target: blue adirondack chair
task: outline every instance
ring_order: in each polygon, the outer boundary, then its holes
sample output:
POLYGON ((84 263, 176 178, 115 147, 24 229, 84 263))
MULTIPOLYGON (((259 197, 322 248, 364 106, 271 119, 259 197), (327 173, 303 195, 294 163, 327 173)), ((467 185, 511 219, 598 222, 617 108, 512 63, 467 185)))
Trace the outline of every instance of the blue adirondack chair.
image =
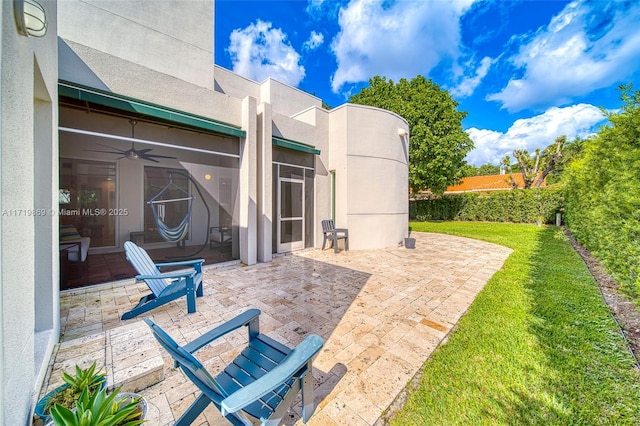
POLYGON ((202 267, 203 259, 155 264, 145 250, 130 241, 126 241, 124 246, 127 259, 139 274, 134 278, 145 281, 152 293, 142 297, 135 307, 121 316, 122 320, 130 319, 164 304, 181 297, 186 296, 188 313, 196 312, 196 297, 203 296, 202 279, 202 267), (191 266, 191 270, 161 273, 160 267, 191 266))
POLYGON ((175 366, 181 368, 185 374, 202 392, 176 422, 175 426, 189 426, 209 404, 213 403, 233 425, 250 425, 255 418, 263 425, 278 425, 299 392, 302 392, 302 418, 305 424, 315 410, 313 393, 312 361, 324 344, 322 337, 310 335, 292 350, 267 336, 259 333, 259 309, 250 309, 183 346, 179 346, 169 335, 150 319, 145 319, 159 343, 173 357, 175 366), (208 373, 192 353, 230 332, 245 326, 248 327, 249 341, 247 347, 219 374, 215 378, 208 373))

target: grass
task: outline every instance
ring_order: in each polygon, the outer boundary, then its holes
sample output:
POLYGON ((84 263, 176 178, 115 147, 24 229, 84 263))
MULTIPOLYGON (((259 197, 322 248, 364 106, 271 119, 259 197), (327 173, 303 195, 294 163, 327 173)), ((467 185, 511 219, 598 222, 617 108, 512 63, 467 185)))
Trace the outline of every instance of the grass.
POLYGON ((640 424, 640 376, 623 338, 602 299, 595 281, 559 228, 514 224, 459 222, 427 223, 410 223, 414 231, 439 232, 479 239, 510 247, 514 250, 501 270, 494 275, 480 293, 446 344, 437 349, 425 365, 417 388, 411 392, 405 405, 392 421, 392 425, 475 425, 492 424, 559 425, 640 424))

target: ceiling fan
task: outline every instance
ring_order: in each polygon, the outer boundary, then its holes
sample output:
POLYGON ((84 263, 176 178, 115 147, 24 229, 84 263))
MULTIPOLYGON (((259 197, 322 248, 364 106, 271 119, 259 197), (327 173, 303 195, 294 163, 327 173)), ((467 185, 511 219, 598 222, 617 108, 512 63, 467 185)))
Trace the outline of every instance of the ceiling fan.
MULTIPOLYGON (((112 151, 98 150, 85 150, 85 151, 106 153, 111 154, 117 154, 122 155, 115 160, 118 160, 124 158, 135 160, 140 159, 154 162, 158 163, 159 161, 155 159, 158 158, 175 159, 178 157, 160 155, 150 154, 148 153, 153 150, 150 148, 138 150, 134 149, 136 148, 133 141, 131 148, 127 150, 123 150, 116 148, 101 144, 96 144, 108 148, 112 151)), ((132 138, 134 138, 134 131, 137 120, 129 120, 132 126, 132 138)))

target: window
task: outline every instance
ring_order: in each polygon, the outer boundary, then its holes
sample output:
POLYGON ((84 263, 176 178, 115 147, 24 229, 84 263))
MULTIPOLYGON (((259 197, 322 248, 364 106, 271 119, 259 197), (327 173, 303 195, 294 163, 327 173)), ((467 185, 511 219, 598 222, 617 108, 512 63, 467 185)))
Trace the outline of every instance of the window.
POLYGON ((73 225, 82 236, 91 237, 91 247, 100 247, 115 246, 115 216, 109 213, 115 210, 116 174, 116 163, 62 158, 60 158, 60 178, 59 201, 60 224, 73 225))

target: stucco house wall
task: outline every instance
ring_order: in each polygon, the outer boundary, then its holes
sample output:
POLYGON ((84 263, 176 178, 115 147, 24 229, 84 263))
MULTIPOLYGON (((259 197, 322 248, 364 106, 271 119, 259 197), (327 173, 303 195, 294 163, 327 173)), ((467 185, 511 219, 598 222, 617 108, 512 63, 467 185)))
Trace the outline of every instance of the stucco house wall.
POLYGON ((58 2, 60 36, 65 39, 76 41, 105 53, 199 86, 213 89, 213 73, 211 68, 214 62, 212 29, 214 14, 213 2, 205 0, 192 0, 187 3, 171 1, 149 2, 90 0, 65 0, 58 2))
POLYGON ((57 208, 57 190, 51 177, 57 176, 57 57, 56 30, 56 4, 52 2, 43 3, 49 24, 46 36, 41 38, 27 37, 18 34, 14 19, 13 2, 3 1, 0 5, 1 63, 0 74, 0 168, 0 306, 2 321, 0 328, 0 425, 28 425, 31 408, 44 378, 49 359, 59 334, 59 313, 57 233, 57 216, 51 212, 57 208))
POLYGON ((346 104, 331 111, 331 138, 336 141, 332 146, 330 157, 330 168, 336 172, 336 226, 349 228, 350 249, 381 248, 399 245, 408 234, 408 126, 405 120, 398 115, 382 109, 358 105, 346 104))
POLYGON ((261 91, 260 84, 247 78, 243 77, 217 65, 214 65, 214 89, 218 92, 234 98, 241 99, 248 96, 255 98, 259 103, 262 102, 261 97, 261 91))
MULTIPOLYGON (((169 74, 165 74, 95 49, 72 39, 64 38, 65 30, 60 29, 60 79, 134 98, 210 118, 236 126, 242 126, 242 98, 236 98, 214 91, 213 86, 208 88, 190 83, 169 74)), ((79 26, 83 25, 81 16, 76 14, 77 21, 67 21, 79 26)), ((158 2, 162 4, 171 2, 158 2)))
POLYGON ((311 107, 322 107, 322 101, 318 98, 303 91, 285 84, 274 79, 268 78, 261 85, 261 100, 271 104, 274 111, 287 116, 295 115, 301 111, 311 107))

